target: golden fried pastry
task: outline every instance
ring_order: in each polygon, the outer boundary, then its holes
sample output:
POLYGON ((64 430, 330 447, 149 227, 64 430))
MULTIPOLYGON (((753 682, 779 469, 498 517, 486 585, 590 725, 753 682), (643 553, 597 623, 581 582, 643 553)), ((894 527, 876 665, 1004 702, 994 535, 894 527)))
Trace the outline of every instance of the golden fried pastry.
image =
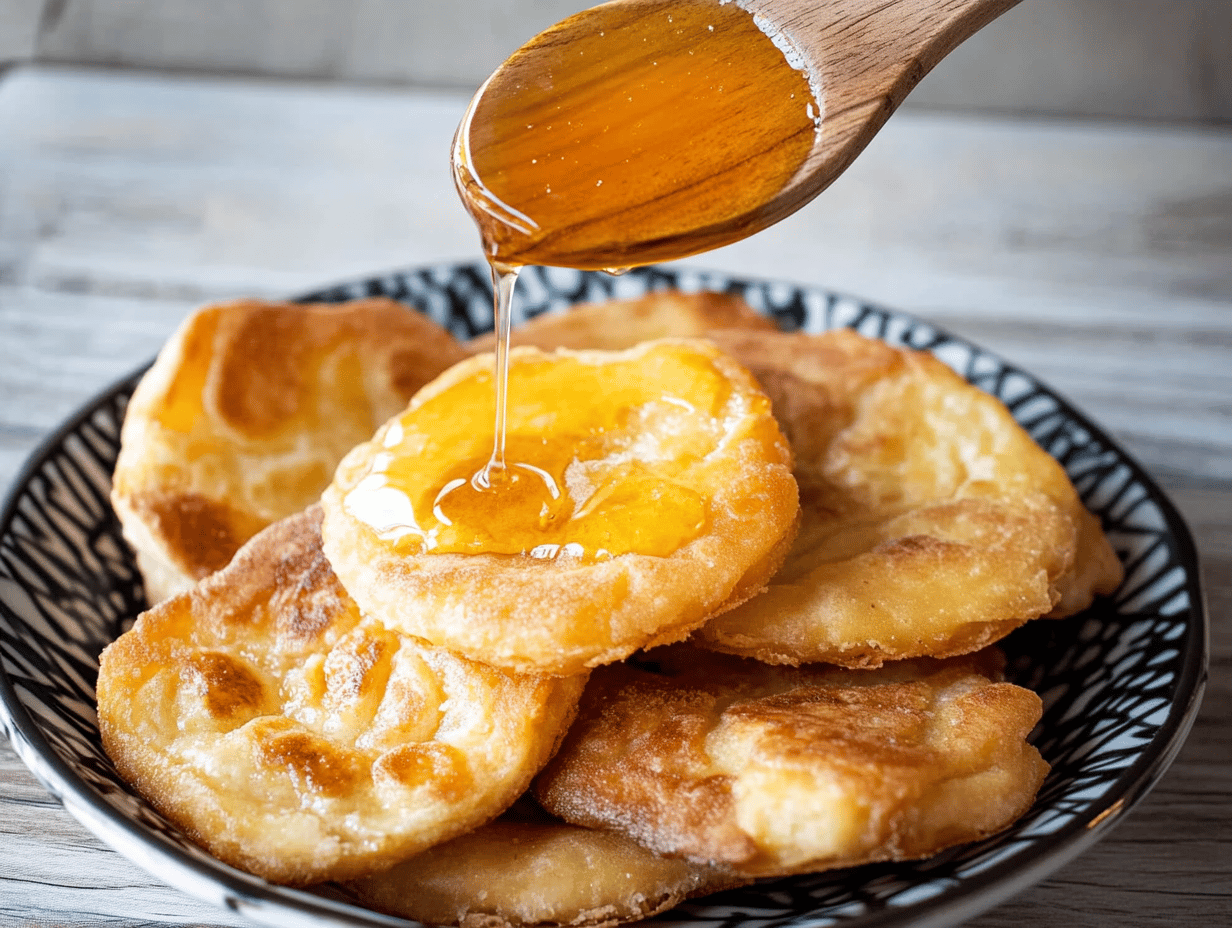
POLYGON ((127 410, 111 497, 144 575, 150 602, 160 601, 226 564, 240 545, 267 524, 316 502, 342 456, 402 408, 419 387, 468 353, 450 335, 426 317, 385 298, 334 305, 302 305, 251 300, 208 306, 191 315, 169 341, 136 390, 127 410))
POLYGON ((718 867, 657 856, 622 834, 567 824, 542 813, 526 815, 520 802, 515 811, 465 835, 435 847, 385 871, 348 884, 363 905, 431 925, 451 925, 463 928, 519 928, 568 926, 598 928, 639 920, 669 909, 685 899, 750 882, 718 867))
MULTIPOLYGON (((776 331, 777 327, 771 319, 758 313, 737 295, 712 292, 685 293, 668 289, 637 298, 576 305, 562 312, 544 313, 511 330, 510 344, 531 346, 546 350, 557 348, 619 350, 630 348, 642 342, 666 338, 699 338, 715 329, 730 328, 776 331)), ((468 344, 475 351, 493 351, 496 337, 490 333, 473 338, 468 344)))
POLYGON ((706 646, 775 663, 828 662, 851 667, 874 667, 889 659, 962 654, 981 648, 1034 617, 1075 613, 1118 586, 1122 568, 1095 518, 1084 509, 1062 467, 1034 443, 999 401, 975 388, 928 354, 899 350, 844 330, 817 335, 717 332, 714 340, 750 368, 772 399, 775 412, 792 445, 801 496, 802 526, 793 548, 766 593, 705 625, 696 639, 706 646))
POLYGON ((535 781, 534 794, 550 812, 576 824, 620 830, 656 852, 720 864, 750 876, 783 875, 923 856, 1003 830, 1029 807, 1048 767, 1026 738, 1040 716, 1042 703, 1034 693, 999 680, 1003 660, 995 650, 943 661, 929 659, 895 662, 877 670, 851 670, 816 664, 792 669, 678 645, 649 652, 642 667, 627 663, 600 668, 592 675, 577 719, 556 757, 535 781))
POLYGON ((228 567, 142 615, 101 657, 97 694, 102 741, 121 775, 192 838, 221 860, 273 881, 294 884, 349 878, 386 866, 485 822, 513 803, 555 748, 576 709, 582 679, 512 675, 423 645, 362 616, 332 574, 320 548, 318 507, 269 526, 243 547, 228 567))
POLYGON ((493 446, 493 356, 483 354, 457 365, 418 393, 407 410, 345 457, 323 498, 325 551, 339 577, 364 611, 403 631, 476 660, 515 670, 570 674, 624 657, 641 647, 678 640, 715 613, 758 593, 784 556, 795 528, 799 505, 787 447, 761 391, 745 370, 706 342, 662 340, 622 352, 511 351, 506 466, 486 473, 493 446), (476 474, 493 473, 494 485, 485 488, 476 474))

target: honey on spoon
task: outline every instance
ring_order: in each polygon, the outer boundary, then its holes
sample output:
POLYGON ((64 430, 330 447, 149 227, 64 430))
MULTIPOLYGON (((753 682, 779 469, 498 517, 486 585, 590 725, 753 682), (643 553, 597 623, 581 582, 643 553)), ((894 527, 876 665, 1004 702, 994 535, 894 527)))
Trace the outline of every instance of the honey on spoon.
POLYGON ((720 246, 757 230, 756 217, 797 173, 814 144, 821 121, 820 91, 743 9, 711 0, 644 0, 634 3, 612 3, 578 14, 531 40, 494 73, 473 99, 455 138, 453 168, 462 199, 478 224, 488 259, 507 265, 532 264, 606 270, 666 260, 720 246), (732 113, 757 114, 736 127, 729 118, 732 113))
MULTIPOLYGON (((507 464, 508 333, 517 268, 529 264, 612 271, 681 258, 738 241, 778 221, 812 200, 850 164, 920 78, 957 45, 1018 0, 616 0, 574 15, 530 40, 493 73, 473 98, 455 135, 452 164, 456 187, 479 229, 485 256, 493 267, 497 337, 492 455, 468 480, 443 482, 440 500, 449 500, 461 524, 490 539, 492 526, 513 533, 553 505, 553 488, 531 459, 507 464)), ((547 435, 551 458, 576 435, 547 435)), ((536 393, 543 387, 527 381, 519 389, 536 393)))
POLYGON ((531 39, 494 72, 473 98, 454 138, 453 171, 463 202, 478 224, 487 259, 508 266, 533 264, 584 269, 622 268, 681 258, 742 239, 778 221, 810 201, 847 167, 916 83, 951 50, 1017 0, 618 0, 578 13, 531 39))

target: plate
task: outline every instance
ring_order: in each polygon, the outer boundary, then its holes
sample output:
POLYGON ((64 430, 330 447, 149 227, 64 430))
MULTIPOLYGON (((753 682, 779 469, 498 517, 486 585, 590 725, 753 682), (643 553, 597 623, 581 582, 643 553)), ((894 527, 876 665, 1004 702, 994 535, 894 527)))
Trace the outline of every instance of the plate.
MULTIPOLYGON (((1099 515, 1127 571, 1118 594, 1065 621, 1028 623, 1005 641, 1011 679, 1041 694, 1046 711, 1033 739, 1052 768, 1031 810, 1010 829, 991 838, 916 863, 879 865, 769 881, 688 903, 654 920, 671 925, 817 928, 952 924, 980 912, 1048 875, 1094 842, 1147 793, 1175 756, 1195 717, 1206 675, 1207 627, 1194 544, 1176 509, 1139 466, 1096 425, 1032 376, 987 351, 919 319, 825 290, 680 269, 642 268, 622 276, 529 267, 521 276, 515 322, 582 301, 632 297, 663 288, 732 291, 788 329, 815 331, 844 326, 897 345, 930 350, 971 382, 1002 399, 1030 434, 1065 467, 1089 508, 1099 515)), ((283 888, 225 866, 192 844, 119 778, 100 744, 93 701, 98 655, 145 607, 141 580, 107 499, 125 405, 140 375, 139 370, 96 397, 60 428, 27 463, 0 515, 0 721, 19 755, 66 809, 110 846, 171 885, 266 924, 314 926, 412 925, 350 905, 335 894, 283 888)), ((491 283, 486 265, 475 263, 419 268, 326 288, 301 299, 331 301, 382 295, 406 302, 463 338, 492 329, 491 283)))

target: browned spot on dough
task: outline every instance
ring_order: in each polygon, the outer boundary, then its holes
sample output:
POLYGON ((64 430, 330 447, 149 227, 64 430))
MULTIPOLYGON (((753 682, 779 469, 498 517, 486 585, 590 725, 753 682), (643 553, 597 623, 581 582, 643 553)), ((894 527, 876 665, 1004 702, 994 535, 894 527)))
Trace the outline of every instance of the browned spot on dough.
POLYGON ((425 362, 422 350, 403 349, 395 352, 391 358, 389 367, 390 381, 395 391, 402 395, 408 401, 429 378, 425 378, 425 362))
POLYGON ((460 800, 471 787, 472 778, 466 758, 461 752, 449 745, 437 742, 407 744, 382 754, 374 766, 374 776, 379 779, 388 779, 410 788, 427 785, 440 797, 449 802, 460 800))
POLYGON ((247 667, 227 654, 216 652, 197 652, 188 659, 188 671, 202 683, 204 688, 203 703, 206 710, 212 717, 219 719, 235 719, 251 717, 260 711, 264 703, 264 692, 261 682, 247 667))
POLYGON ((336 798, 349 794, 359 783, 363 774, 353 754, 340 750, 330 742, 306 731, 294 730, 273 731, 261 728, 254 734, 261 763, 268 767, 288 771, 300 792, 308 792, 331 798, 336 798))
POLYGON ((300 319, 282 306, 252 303, 230 338, 230 349, 221 357, 216 399, 218 410, 233 427, 251 437, 264 437, 278 432, 302 407, 307 386, 304 374, 309 346, 300 319))
POLYGON ((266 524, 223 503, 197 494, 185 493, 148 496, 134 501, 147 520, 155 523, 171 550, 183 560, 184 566, 194 579, 200 579, 226 566, 240 546, 266 524))

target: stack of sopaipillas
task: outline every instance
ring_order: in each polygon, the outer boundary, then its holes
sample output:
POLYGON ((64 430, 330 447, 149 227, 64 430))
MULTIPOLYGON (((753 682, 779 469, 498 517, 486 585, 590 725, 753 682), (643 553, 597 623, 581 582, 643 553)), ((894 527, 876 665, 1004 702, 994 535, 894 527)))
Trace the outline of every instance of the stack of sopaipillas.
POLYGON ((607 925, 643 918, 687 898, 764 877, 925 856, 1002 830, 1028 809, 1048 767, 1026 739, 1041 714, 1037 695, 1004 681, 996 641, 1029 619, 1072 615, 1119 584, 1121 565, 1059 465, 1029 439, 1003 406, 925 354, 898 350, 847 331, 785 335, 733 297, 667 293, 540 317, 514 333, 507 427, 517 453, 569 441, 550 504, 513 551, 446 518, 426 464, 491 443, 489 398, 494 364, 483 340, 464 345, 421 316, 383 300, 313 307, 248 302, 205 308, 184 323, 135 392, 124 427, 113 500, 157 604, 102 655, 98 692, 103 741, 123 776, 192 838, 223 861, 281 884, 337 883, 359 903, 434 924, 607 925))

